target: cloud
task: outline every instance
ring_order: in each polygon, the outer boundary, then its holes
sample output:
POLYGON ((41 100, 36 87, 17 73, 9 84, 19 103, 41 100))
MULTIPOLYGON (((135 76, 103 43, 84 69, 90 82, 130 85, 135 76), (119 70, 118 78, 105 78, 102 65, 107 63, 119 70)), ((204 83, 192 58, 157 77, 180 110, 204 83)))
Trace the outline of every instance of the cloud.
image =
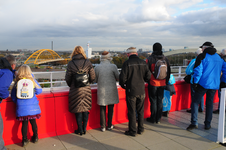
MULTIPOLYGON (((60 49, 74 47, 74 44, 85 43, 90 40, 92 46, 101 48, 108 46, 118 50, 125 46, 146 47, 152 43, 159 41, 170 46, 188 45, 194 43, 198 40, 205 38, 209 36, 213 37, 225 35, 226 30, 224 25, 226 22, 225 18, 226 11, 224 7, 214 7, 203 9, 204 4, 209 7, 210 4, 206 4, 203 0, 125 0, 110 0, 106 1, 100 0, 39 0, 38 1, 32 0, 8 0, 6 1, 0 1, 0 29, 0 48, 19 47, 44 47, 49 45, 49 41, 54 41, 54 45, 60 49), (186 41, 178 42, 182 37, 186 37, 186 41), (197 7, 202 5, 201 9, 197 7), (193 41, 189 39, 194 39, 193 41)), ((218 3, 225 1, 215 0, 215 4, 218 3)))
POLYGON ((224 4, 226 4, 226 1, 224 0, 213 0, 217 3, 224 4))
POLYGON ((222 8, 216 7, 214 8, 206 9, 195 11, 188 12, 181 15, 174 19, 170 25, 162 27, 161 30, 165 30, 167 29, 171 31, 172 33, 176 33, 179 35, 183 35, 202 36, 208 36, 225 35, 226 33, 226 25, 225 27, 226 19, 226 8, 222 8))

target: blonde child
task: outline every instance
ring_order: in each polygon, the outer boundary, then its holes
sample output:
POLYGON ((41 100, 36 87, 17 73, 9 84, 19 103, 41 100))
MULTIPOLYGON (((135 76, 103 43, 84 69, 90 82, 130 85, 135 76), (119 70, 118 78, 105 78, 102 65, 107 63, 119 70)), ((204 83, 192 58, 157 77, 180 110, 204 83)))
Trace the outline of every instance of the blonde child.
MULTIPOLYGON (((33 75, 29 66, 24 64, 19 68, 18 73, 16 76, 15 85, 14 85, 11 93, 11 97, 14 103, 16 103, 16 113, 17 119, 18 121, 22 121, 22 146, 25 147, 29 142, 29 140, 27 138, 27 133, 28 119, 31 124, 33 132, 33 137, 32 135, 31 141, 35 143, 38 141, 38 135, 37 128, 36 119, 39 119, 41 116, 41 112, 38 99, 37 99, 36 95, 40 94, 42 91, 41 87, 40 86, 36 80, 35 80, 33 75), (18 98, 17 93, 18 88, 19 86, 17 84, 20 79, 30 79, 33 83, 32 90, 34 90, 34 94, 32 98, 25 99, 21 98, 18 98)), ((25 86, 27 86, 26 83, 25 86)))

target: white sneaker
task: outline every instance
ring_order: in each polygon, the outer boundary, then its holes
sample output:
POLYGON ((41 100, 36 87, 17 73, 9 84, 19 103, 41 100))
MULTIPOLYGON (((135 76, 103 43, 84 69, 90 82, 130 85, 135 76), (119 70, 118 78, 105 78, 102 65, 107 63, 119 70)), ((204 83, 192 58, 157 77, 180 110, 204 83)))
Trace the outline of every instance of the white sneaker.
POLYGON ((103 133, 106 129, 105 128, 101 128, 101 130, 103 133))
POLYGON ((108 130, 112 130, 114 128, 113 124, 111 127, 108 127, 108 130))

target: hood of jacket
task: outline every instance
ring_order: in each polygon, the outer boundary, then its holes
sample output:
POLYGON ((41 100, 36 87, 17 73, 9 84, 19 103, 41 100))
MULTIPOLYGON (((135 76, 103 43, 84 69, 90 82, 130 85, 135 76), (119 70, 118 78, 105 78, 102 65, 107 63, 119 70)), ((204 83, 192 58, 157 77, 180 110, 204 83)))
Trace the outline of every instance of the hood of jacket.
POLYGON ((215 48, 209 47, 207 48, 202 52, 206 54, 207 53, 211 55, 214 55, 217 51, 215 48))
POLYGON ((81 59, 85 59, 82 54, 76 54, 78 55, 74 55, 72 58, 72 60, 81 59))
POLYGON ((163 54, 159 55, 157 55, 153 53, 152 52, 151 57, 152 57, 160 59, 164 57, 164 55, 163 54))
POLYGON ((10 64, 6 58, 1 58, 0 61, 0 69, 8 69, 12 71, 12 68, 10 64))

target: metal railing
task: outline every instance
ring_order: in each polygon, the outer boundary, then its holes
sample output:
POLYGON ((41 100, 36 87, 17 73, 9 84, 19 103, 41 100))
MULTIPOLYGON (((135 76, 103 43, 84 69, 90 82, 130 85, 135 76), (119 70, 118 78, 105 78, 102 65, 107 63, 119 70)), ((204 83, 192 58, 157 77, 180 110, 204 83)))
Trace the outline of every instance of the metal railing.
POLYGON ((220 105, 219 112, 218 127, 218 134, 217 139, 218 143, 226 143, 226 139, 225 126, 225 108, 226 92, 226 88, 222 88, 221 90, 220 105))
MULTIPOLYGON (((33 72, 34 75, 36 79, 43 88, 44 91, 50 91, 64 89, 68 89, 68 87, 65 80, 65 75, 66 71, 54 71, 52 72, 33 72)), ((183 78, 185 75, 185 71, 187 66, 171 66, 171 71, 174 76, 176 81, 181 80, 183 80, 183 78)), ((119 69, 119 73, 120 71, 122 69, 119 69)), ((92 85, 90 86, 94 86, 96 85, 92 85)))

